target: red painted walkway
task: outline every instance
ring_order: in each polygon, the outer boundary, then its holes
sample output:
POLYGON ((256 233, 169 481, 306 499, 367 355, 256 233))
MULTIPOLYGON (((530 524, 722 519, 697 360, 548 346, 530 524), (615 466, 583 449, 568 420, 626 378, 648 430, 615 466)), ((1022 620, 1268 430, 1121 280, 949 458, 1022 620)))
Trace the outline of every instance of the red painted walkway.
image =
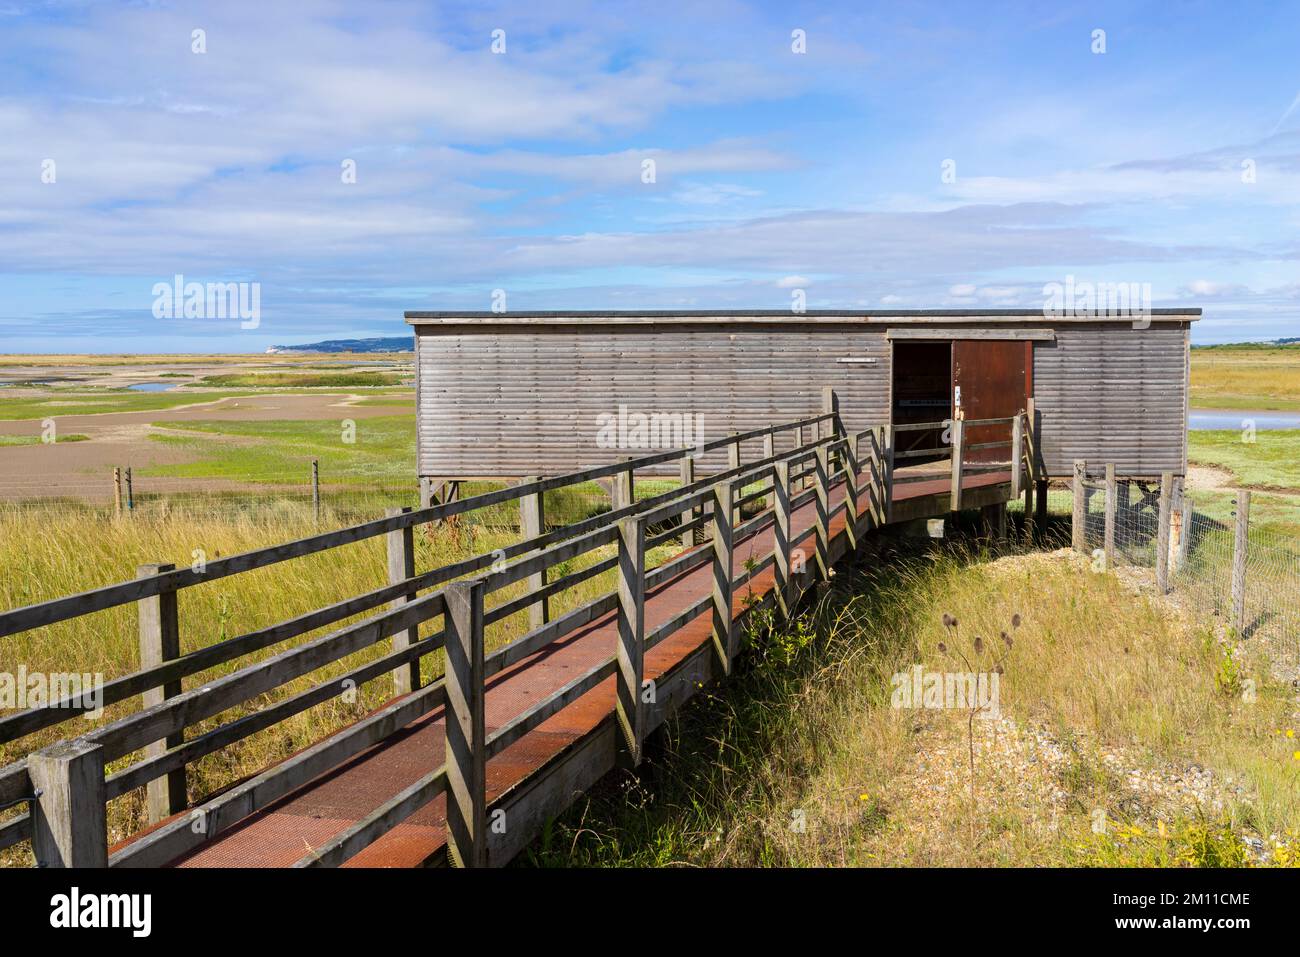
MULTIPOLYGON (((174 863, 186 867, 288 867, 442 764, 444 749, 443 708, 438 708, 356 757, 223 832, 174 863)), ((536 654, 489 679, 486 697, 486 722, 488 737, 529 707, 613 655, 617 637, 616 611, 560 638, 536 654)), ((493 758, 487 768, 488 804, 540 766, 596 729, 615 708, 615 679, 611 677, 493 758)), ((445 796, 440 796, 344 865, 418 867, 444 847, 445 796)), ((712 587, 712 569, 708 563, 665 582, 646 597, 646 633, 709 594, 712 587)), ((711 620, 707 611, 647 652, 644 677, 655 680, 711 640, 711 620)), ((736 547, 733 575, 740 576, 748 559, 765 557, 774 547, 771 527, 736 547)), ((792 515, 795 545, 802 545, 812 564, 815 504, 807 504, 792 515)), ((939 479, 896 486, 895 501, 941 494, 946 507, 948 480, 939 479)), ((732 614, 743 613, 747 594, 762 597, 774 587, 774 572, 770 567, 736 592, 732 614)), ((1009 472, 968 476, 965 489, 1009 483, 1009 472)), ((842 537, 846 517, 841 509, 832 520, 831 537, 842 537)), ((831 506, 843 501, 842 484, 832 489, 831 506)), ((858 503, 864 514, 868 504, 864 493, 858 503)))

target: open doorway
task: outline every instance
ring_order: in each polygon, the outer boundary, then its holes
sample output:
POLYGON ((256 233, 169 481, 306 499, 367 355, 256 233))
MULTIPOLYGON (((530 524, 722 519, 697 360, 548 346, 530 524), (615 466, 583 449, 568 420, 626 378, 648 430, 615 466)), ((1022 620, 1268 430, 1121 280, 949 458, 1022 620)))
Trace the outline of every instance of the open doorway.
MULTIPOLYGON (((952 418, 952 345, 946 341, 923 342, 895 341, 893 345, 891 422, 895 426, 944 421, 952 418)), ((943 448, 943 428, 897 432, 895 436, 895 452, 908 452, 943 448)))

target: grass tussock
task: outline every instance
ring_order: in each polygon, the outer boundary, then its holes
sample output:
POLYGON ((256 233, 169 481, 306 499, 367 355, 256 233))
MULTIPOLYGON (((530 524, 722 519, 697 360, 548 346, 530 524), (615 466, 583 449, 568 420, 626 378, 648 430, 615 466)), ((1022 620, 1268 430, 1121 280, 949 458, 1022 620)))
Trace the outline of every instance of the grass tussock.
POLYGON ((607 783, 549 826, 525 858, 537 865, 820 866, 869 865, 1234 865, 1247 862, 1242 834, 1260 834, 1266 863, 1294 864, 1300 825, 1300 772, 1291 695, 1239 653, 1227 668, 1224 648, 1211 634, 1113 575, 1102 575, 1060 555, 989 559, 951 548, 843 570, 832 588, 789 625, 763 617, 751 630, 747 663, 725 689, 698 698, 659 734, 641 771, 607 783), (920 665, 928 672, 966 671, 1000 668, 1000 720, 972 719, 967 709, 893 708, 892 677, 920 665))

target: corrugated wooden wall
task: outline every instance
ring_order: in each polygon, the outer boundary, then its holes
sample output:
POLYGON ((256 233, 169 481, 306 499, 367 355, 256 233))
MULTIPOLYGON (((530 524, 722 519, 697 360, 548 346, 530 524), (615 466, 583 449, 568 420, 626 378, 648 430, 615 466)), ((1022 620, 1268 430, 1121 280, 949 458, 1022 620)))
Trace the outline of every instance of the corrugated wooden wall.
POLYGON ((1036 402, 1041 421, 1043 457, 1050 475, 1072 475, 1074 459, 1086 459, 1090 473, 1102 474, 1106 462, 1113 462, 1119 475, 1157 476, 1163 472, 1185 473, 1188 327, 1185 323, 1154 323, 1147 329, 1135 329, 1130 322, 1086 326, 1057 324, 1055 343, 1036 342, 1034 368, 1036 402))
MULTIPOLYGON (((862 429, 888 420, 889 350, 883 329, 851 325, 819 325, 813 334, 806 325, 751 326, 681 325, 502 327, 417 327, 419 355, 419 474, 446 478, 557 474, 648 452, 598 447, 600 413, 617 414, 621 402, 630 412, 702 414, 706 440, 820 413, 823 385, 835 387, 849 427, 862 429), (876 359, 874 364, 837 362, 841 358, 876 359)), ((702 472, 725 467, 725 451, 719 450, 697 463, 702 472)), ((746 445, 746 457, 758 455, 761 441, 746 445)), ((672 462, 661 473, 677 475, 678 465, 672 462)), ((792 447, 788 433, 777 448, 792 447)))
MULTIPOLYGON (((417 325, 419 473, 440 478, 509 477, 557 474, 647 452, 633 448, 608 448, 598 445, 601 413, 617 414, 621 403, 632 413, 703 414, 706 440, 819 413, 823 385, 835 387, 846 424, 860 430, 889 420, 890 352, 885 323, 749 324, 733 324, 417 325)), ((1050 475, 1068 477, 1075 457, 1102 467, 1112 460, 1121 476, 1185 472, 1188 323, 1158 322, 1143 330, 1126 323, 1052 323, 1039 320, 1033 325, 1055 330, 1055 342, 1035 342, 1034 389, 1043 432, 1040 446, 1050 475)), ((718 450, 698 465, 702 472, 723 468, 726 453, 718 450)), ((746 444, 746 457, 757 457, 761 442, 746 444)), ((777 448, 789 448, 793 440, 787 435, 777 448)), ((677 475, 675 462, 660 473, 677 475)))

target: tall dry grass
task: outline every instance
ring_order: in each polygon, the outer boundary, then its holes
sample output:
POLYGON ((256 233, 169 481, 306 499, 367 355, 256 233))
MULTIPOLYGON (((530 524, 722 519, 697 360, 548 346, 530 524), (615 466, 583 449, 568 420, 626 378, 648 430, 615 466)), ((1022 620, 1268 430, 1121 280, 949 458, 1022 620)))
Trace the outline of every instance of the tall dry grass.
MULTIPOLYGON (((187 566, 200 554, 210 560, 299 538, 356 520, 326 509, 318 526, 309 507, 287 502, 281 508, 263 508, 245 515, 175 509, 165 515, 140 514, 119 519, 96 514, 0 509, 0 609, 19 607, 135 577, 138 564, 163 561, 187 566)), ((182 653, 188 652, 387 585, 385 544, 382 536, 184 589, 178 599, 182 653)), ((137 608, 127 605, 0 639, 0 671, 94 673, 111 680, 139 668, 137 608)), ((391 698, 392 678, 383 676, 361 686, 353 704, 337 697, 198 761, 188 769, 191 803, 296 751, 365 715, 391 698)), ((479 524, 471 515, 458 522, 416 528, 416 573, 489 552, 520 540, 515 526, 479 524)), ((385 641, 293 681, 189 729, 190 737, 326 681, 384 654, 391 646, 385 641)), ((107 707, 95 723, 77 716, 55 727, 0 746, 0 763, 7 763, 60 738, 76 735, 119 719, 139 708, 138 698, 107 707)), ((186 691, 364 617, 360 615, 184 679, 186 691)), ((109 803, 110 841, 121 839, 143 826, 143 792, 134 792, 109 803)), ((560 614, 613 589, 613 574, 606 572, 552 598, 552 614, 560 614)), ((489 627, 488 646, 497 647, 527 631, 526 610, 489 627)), ((612 555, 612 545, 556 567, 552 577, 583 568, 612 555)), ((30 852, 24 844, 0 853, 1 863, 30 865, 30 852)), ((421 668, 425 681, 442 673, 442 653, 424 657, 421 668)), ((522 581, 489 596, 491 606, 523 594, 522 581)), ((439 617, 420 627, 422 637, 441 629, 439 617)), ((137 754, 110 763, 110 773, 135 762, 137 754)), ((650 561, 659 561, 667 551, 659 549, 650 561)))

